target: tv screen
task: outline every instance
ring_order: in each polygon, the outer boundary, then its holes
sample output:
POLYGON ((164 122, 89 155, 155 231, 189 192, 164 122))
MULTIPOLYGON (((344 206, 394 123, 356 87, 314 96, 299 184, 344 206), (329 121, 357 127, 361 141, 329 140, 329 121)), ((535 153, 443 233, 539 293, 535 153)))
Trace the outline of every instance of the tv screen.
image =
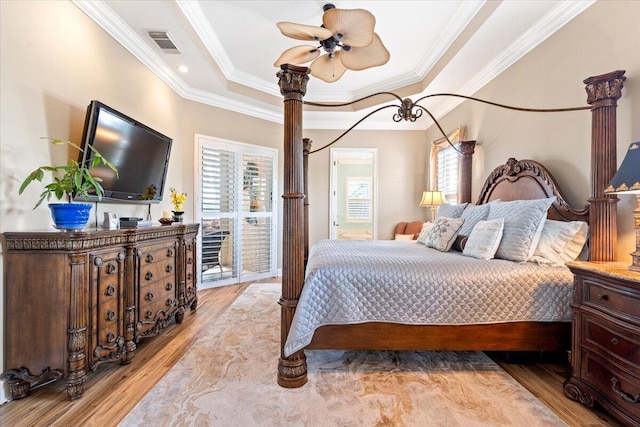
MULTIPOLYGON (((80 162, 87 165, 92 159, 95 153, 87 146, 91 146, 117 167, 119 177, 108 167, 101 165, 92 170, 92 176, 103 178, 101 184, 105 191, 102 201, 113 202, 158 203, 162 200, 171 148, 172 139, 94 99, 88 106, 82 140, 83 152, 80 153, 80 162)), ((96 196, 91 200, 97 200, 96 196)))

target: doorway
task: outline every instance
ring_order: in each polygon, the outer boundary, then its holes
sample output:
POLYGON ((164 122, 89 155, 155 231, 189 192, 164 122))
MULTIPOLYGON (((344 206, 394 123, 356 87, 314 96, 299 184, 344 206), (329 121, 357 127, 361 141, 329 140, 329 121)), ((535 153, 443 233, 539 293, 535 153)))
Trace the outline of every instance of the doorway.
POLYGON ((202 226, 199 235, 199 254, 200 288, 208 288, 277 276, 276 251, 277 204, 274 200, 274 191, 277 187, 276 177, 277 165, 277 150, 269 148, 200 135, 196 135, 197 159, 196 180, 198 184, 197 205, 197 218, 202 226))
POLYGON ((331 239, 366 240, 377 240, 377 223, 376 219, 377 205, 377 148, 331 148, 331 169, 330 178, 331 186, 329 235, 331 239))

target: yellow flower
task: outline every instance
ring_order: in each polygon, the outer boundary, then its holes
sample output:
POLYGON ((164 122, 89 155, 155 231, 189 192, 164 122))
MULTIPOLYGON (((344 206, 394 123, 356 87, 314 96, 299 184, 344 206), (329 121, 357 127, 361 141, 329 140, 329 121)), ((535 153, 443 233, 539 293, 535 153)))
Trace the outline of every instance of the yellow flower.
POLYGON ((174 188, 170 189, 171 193, 170 194, 171 202, 174 208, 174 211, 179 212, 183 211, 183 205, 187 198, 187 194, 185 193, 180 193, 174 188))

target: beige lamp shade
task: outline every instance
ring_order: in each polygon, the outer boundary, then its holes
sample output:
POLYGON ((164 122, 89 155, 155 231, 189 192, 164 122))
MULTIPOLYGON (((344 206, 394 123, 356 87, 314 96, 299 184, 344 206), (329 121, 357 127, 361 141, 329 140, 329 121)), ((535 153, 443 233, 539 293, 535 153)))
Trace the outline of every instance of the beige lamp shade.
POLYGON ((430 206, 435 207, 445 203, 445 199, 443 193, 439 191, 424 191, 419 206, 430 206))

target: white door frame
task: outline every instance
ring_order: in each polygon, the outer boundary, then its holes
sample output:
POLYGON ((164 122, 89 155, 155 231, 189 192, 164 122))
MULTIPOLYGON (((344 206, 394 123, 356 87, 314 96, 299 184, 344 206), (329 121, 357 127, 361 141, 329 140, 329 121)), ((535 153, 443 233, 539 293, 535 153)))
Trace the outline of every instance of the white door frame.
POLYGON ((376 240, 378 236, 377 206, 378 196, 378 160, 378 152, 377 148, 332 148, 330 150, 330 189, 329 230, 329 239, 337 239, 336 233, 337 209, 338 204, 337 195, 337 159, 348 154, 356 155, 361 154, 372 154, 372 166, 373 170, 372 177, 372 239, 376 240))
MULTIPOLYGON (((234 264, 239 271, 234 271, 233 277, 210 282, 203 282, 202 278, 200 254, 198 254, 198 288, 203 289, 271 277, 275 277, 277 273, 277 258, 278 202, 272 193, 272 209, 270 213, 256 212, 251 213, 252 216, 271 216, 271 240, 270 244, 271 262, 269 272, 255 274, 248 276, 242 274, 242 221, 238 221, 238 227, 234 227, 234 240, 235 244, 233 250, 234 264)), ((260 154, 270 153, 273 157, 273 184, 274 194, 278 186, 277 178, 278 164, 278 153, 277 149, 250 144, 199 134, 195 134, 194 177, 194 183, 197 190, 193 200, 194 204, 194 215, 197 222, 202 223, 203 216, 201 208, 202 185, 201 181, 202 167, 200 160, 203 145, 215 145, 231 151, 260 154)), ((231 213, 217 213, 216 216, 231 218, 244 215, 242 211, 231 213)), ((242 165, 238 163, 236 167, 236 176, 242 176, 242 165)), ((237 194, 236 206, 242 206, 242 194, 237 194)), ((202 231, 198 235, 198 248, 202 247, 201 241, 202 231)))

